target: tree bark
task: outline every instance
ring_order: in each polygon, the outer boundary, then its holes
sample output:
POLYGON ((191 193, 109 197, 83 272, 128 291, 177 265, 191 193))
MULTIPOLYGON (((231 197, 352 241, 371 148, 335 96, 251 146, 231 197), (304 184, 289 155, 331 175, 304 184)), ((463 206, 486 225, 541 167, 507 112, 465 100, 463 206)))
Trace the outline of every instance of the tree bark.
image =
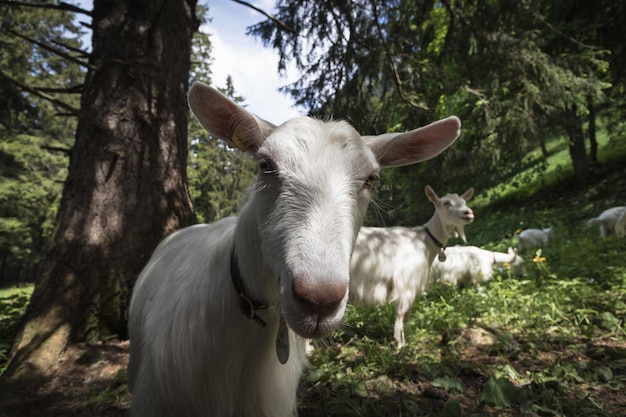
POLYGON ((22 326, 13 347, 13 353, 7 372, 11 378, 31 377, 46 373, 69 343, 103 340, 110 337, 127 338, 127 313, 130 294, 136 278, 156 246, 166 234, 195 221, 186 183, 187 137, 187 93, 191 51, 191 38, 198 24, 195 14, 196 0, 94 0, 92 52, 90 63, 95 68, 87 73, 75 143, 71 154, 69 171, 50 246, 22 326))
POLYGON ((576 115, 576 108, 564 111, 561 116, 561 124, 566 131, 569 137, 569 151, 573 166, 574 174, 578 182, 582 183, 586 181, 588 176, 588 169, 589 169, 585 146, 585 139, 580 118, 576 115))
POLYGON ((587 104, 589 115, 589 119, 588 132, 590 147, 589 159, 592 164, 598 164, 597 153, 598 146, 596 134, 596 113, 595 108, 592 97, 588 95, 587 100, 587 104))

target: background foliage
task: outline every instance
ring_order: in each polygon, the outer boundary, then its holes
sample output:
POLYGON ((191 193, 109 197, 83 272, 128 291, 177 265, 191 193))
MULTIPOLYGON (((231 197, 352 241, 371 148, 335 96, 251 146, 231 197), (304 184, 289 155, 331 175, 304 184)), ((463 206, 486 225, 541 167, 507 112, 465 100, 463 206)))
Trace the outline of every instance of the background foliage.
POLYGON ((47 240, 50 235, 65 176, 76 125, 75 114, 80 98, 77 92, 84 75, 80 36, 84 33, 74 21, 74 14, 60 10, 49 10, 26 7, 16 7, 0 4, 1 21, 0 26, 0 282, 32 279, 41 260, 47 240))

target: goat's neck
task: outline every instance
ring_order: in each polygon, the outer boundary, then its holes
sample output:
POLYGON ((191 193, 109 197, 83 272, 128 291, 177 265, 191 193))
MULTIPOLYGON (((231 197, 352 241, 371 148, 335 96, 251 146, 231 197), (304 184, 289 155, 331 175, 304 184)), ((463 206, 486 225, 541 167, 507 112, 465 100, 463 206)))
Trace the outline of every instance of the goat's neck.
POLYGON ((248 295, 260 301, 270 304, 275 302, 277 297, 272 290, 276 288, 268 288, 268 282, 275 282, 271 268, 265 261, 263 254, 261 236, 255 214, 251 211, 242 210, 238 218, 234 236, 234 245, 237 255, 238 261, 238 265, 244 286, 248 295))
POLYGON ((493 253, 493 264, 511 263, 515 260, 515 256, 508 253, 495 252, 491 252, 493 253))
MULTIPOLYGON (((435 213, 428 222, 424 225, 441 244, 445 247, 448 241, 454 234, 455 226, 445 225, 436 212, 435 213)), ((427 237, 426 240, 429 251, 429 257, 431 262, 439 252, 440 248, 433 240, 427 237)))

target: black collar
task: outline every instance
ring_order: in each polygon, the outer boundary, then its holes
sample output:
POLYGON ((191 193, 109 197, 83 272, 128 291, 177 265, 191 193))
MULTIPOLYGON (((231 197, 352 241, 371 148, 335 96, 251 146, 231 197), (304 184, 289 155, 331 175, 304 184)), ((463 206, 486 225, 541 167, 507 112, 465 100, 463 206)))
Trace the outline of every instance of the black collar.
POLYGON ((444 249, 445 251, 445 246, 436 238, 428 228, 428 227, 425 226, 424 228, 427 234, 440 249, 444 249))
POLYGON ((256 314, 255 310, 259 310, 268 309, 267 305, 252 299, 245 294, 245 290, 239 269, 234 245, 230 258, 231 266, 231 275, 232 281, 239 298, 239 307, 243 314, 249 319, 253 319, 255 322, 263 327, 266 327, 266 322, 256 314))
POLYGON ((444 262, 446 259, 445 251, 446 247, 436 238, 428 228, 428 227, 424 226, 425 231, 428 235, 439 248, 439 251, 438 258, 440 262, 444 262))

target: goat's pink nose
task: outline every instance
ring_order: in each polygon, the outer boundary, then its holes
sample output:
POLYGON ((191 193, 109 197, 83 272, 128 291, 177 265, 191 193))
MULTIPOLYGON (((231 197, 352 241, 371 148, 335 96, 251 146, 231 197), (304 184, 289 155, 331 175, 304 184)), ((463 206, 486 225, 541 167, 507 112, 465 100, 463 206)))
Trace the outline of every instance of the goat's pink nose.
POLYGON ((335 313, 340 306, 346 294, 348 287, 348 280, 340 279, 341 278, 319 280, 309 275, 295 277, 293 285, 293 293, 300 303, 307 311, 308 314, 314 314, 318 315, 318 319, 322 319, 335 313))

